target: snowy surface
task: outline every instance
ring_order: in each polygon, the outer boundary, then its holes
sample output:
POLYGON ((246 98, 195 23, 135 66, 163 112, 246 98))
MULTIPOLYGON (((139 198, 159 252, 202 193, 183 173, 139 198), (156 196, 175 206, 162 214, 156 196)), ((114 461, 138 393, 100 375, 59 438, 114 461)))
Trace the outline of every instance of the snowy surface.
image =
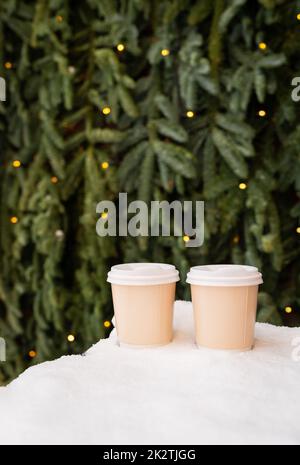
POLYGON ((192 305, 187 302, 177 302, 175 309, 175 337, 173 343, 162 348, 138 350, 118 347, 114 329, 109 339, 99 341, 83 356, 65 356, 55 361, 43 363, 27 370, 7 387, 0 388, 0 444, 198 444, 300 444, 300 328, 277 327, 264 324, 256 324, 256 345, 253 351, 241 353, 230 353, 196 348, 193 339, 192 305))

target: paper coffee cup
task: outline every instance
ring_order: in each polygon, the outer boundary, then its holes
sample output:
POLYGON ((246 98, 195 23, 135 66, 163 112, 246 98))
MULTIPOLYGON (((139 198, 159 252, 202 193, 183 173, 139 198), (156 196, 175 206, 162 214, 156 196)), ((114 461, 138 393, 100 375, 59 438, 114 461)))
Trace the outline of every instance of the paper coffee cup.
POLYGON ((165 345, 171 342, 173 335, 173 308, 175 297, 175 291, 176 283, 179 279, 179 274, 173 265, 154 263, 132 263, 113 266, 108 274, 107 281, 111 283, 115 318, 116 329, 120 345, 136 347, 148 347, 165 345))
POLYGON ((187 281, 191 286, 191 291, 194 316, 196 345, 216 349, 249 350, 254 346, 254 330, 256 317, 258 286, 263 282, 261 274, 256 267, 237 265, 210 265, 192 267, 187 276, 187 281))

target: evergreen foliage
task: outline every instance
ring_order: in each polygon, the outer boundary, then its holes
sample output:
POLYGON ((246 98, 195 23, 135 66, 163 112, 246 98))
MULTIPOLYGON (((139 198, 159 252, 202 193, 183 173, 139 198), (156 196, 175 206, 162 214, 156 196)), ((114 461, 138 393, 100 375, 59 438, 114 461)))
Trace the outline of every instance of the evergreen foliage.
MULTIPOLYGON (((68 352, 81 352, 104 335, 103 320, 110 319, 112 310, 110 290, 106 282, 107 269, 114 263, 129 261, 154 261, 174 263, 180 270, 183 280, 190 265, 222 262, 245 263, 259 266, 266 280, 260 295, 258 320, 281 324, 284 306, 290 305, 296 310, 300 305, 300 235, 295 232, 300 223, 299 105, 291 100, 291 79, 300 73, 300 39, 299 2, 287 0, 89 0, 78 2, 63 0, 2 0, 0 6, 0 74, 7 82, 7 102, 0 102, 0 222, 0 334, 7 342, 7 362, 1 365, 0 381, 14 377, 31 362, 27 355, 32 348, 38 352, 34 362, 53 358, 68 352), (121 190, 143 200, 204 199, 206 203, 205 243, 200 249, 186 248, 181 238, 99 238, 95 232, 97 203, 103 199, 115 200, 121 190), (77 336, 72 346, 66 337, 69 332, 77 336), (21 160, 21 168, 12 167, 13 160, 21 160), (101 113, 106 106, 112 110, 108 115, 101 113), (194 117, 187 118, 186 111, 194 111, 194 117), (15 225, 10 220, 14 215, 19 220, 15 225), (101 167, 103 162, 109 162, 107 170, 101 167), (239 189, 240 183, 246 183, 247 189, 239 189), (261 109, 267 114, 259 117, 261 109)), ((179 297, 188 298, 188 288, 180 284, 179 297)))

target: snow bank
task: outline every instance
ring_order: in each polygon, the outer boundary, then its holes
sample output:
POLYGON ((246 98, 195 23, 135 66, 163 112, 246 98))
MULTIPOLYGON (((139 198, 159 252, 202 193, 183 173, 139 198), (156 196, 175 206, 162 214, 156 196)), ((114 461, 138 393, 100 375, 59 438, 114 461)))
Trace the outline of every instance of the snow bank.
POLYGON ((191 304, 187 302, 175 302, 175 337, 173 343, 162 348, 137 350, 118 347, 114 329, 109 339, 101 340, 83 356, 64 356, 57 360, 40 364, 27 370, 7 387, 0 388, 0 444, 276 444, 300 444, 300 350, 294 344, 300 345, 300 328, 277 327, 265 324, 256 324, 256 347, 252 352, 229 353, 196 348, 193 341, 193 328, 191 304))

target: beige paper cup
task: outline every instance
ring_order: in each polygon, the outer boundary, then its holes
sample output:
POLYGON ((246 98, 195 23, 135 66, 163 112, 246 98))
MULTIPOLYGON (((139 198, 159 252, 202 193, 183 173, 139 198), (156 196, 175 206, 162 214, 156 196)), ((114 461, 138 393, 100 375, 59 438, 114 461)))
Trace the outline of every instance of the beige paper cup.
POLYGON ((254 330, 256 317, 258 285, 262 283, 262 276, 256 267, 236 265, 210 265, 193 267, 188 274, 187 281, 191 286, 192 301, 193 305, 195 329, 195 336, 197 345, 209 348, 241 351, 253 349, 254 341, 254 330))
POLYGON ((178 272, 173 265, 150 263, 133 263, 114 266, 108 274, 108 280, 111 284, 117 335, 121 346, 128 346, 137 348, 161 346, 170 343, 173 337, 173 308, 175 297, 175 291, 176 283, 179 279, 178 272))

